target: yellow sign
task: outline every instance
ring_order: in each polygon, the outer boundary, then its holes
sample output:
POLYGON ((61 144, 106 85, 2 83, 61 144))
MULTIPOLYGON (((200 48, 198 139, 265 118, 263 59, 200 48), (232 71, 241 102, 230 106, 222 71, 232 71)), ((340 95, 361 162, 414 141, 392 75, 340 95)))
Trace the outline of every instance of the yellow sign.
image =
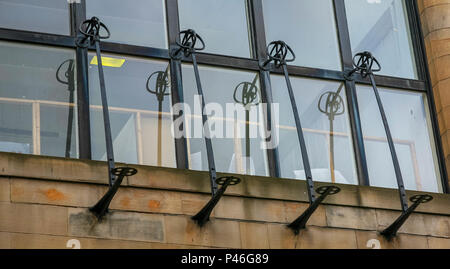
MULTIPOLYGON (((120 59, 108 57, 101 56, 103 66, 115 67, 119 68, 120 66, 121 68, 125 61, 125 59, 120 59)), ((92 65, 98 65, 98 63, 97 56, 94 56, 90 63, 92 65)))

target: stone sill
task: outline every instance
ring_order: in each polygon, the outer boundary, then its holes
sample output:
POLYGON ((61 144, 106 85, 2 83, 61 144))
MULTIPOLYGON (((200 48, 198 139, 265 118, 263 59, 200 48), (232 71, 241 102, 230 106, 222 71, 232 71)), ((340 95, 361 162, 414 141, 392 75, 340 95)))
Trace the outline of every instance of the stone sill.
MULTIPOLYGON (((10 153, 0 153, 0 177, 12 177, 98 184, 108 184, 107 177, 107 162, 29 155, 10 153)), ((209 176, 207 172, 168 168, 123 164, 117 163, 117 166, 127 166, 137 168, 139 173, 134 176, 124 179, 122 186, 151 189, 168 190, 209 194, 210 190, 209 176)), ((308 198, 305 181, 301 180, 239 175, 242 181, 239 185, 229 187, 225 195, 231 196, 301 202, 308 202, 308 198)), ((391 189, 353 185, 335 184, 341 188, 341 192, 335 196, 330 196, 325 200, 325 204, 380 209, 401 210, 397 189, 391 189)), ((415 212, 444 215, 450 215, 450 194, 428 193, 434 197, 434 201, 419 206, 415 212)), ((407 191, 408 197, 418 194, 422 194, 425 192, 407 191)), ((315 182, 316 187, 330 184, 328 183, 315 182)), ((229 174, 217 173, 220 176, 229 174)))

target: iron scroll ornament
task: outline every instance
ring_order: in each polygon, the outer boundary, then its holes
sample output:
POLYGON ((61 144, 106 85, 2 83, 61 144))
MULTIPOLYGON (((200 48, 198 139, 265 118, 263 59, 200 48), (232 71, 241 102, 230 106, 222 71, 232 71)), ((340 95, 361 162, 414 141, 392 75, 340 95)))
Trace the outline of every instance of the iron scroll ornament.
POLYGON ((246 164, 246 173, 249 174, 251 173, 251 162, 250 155, 251 157, 250 132, 250 106, 257 106, 260 102, 258 92, 258 88, 256 85, 258 78, 257 74, 252 82, 241 82, 236 86, 234 91, 233 98, 236 103, 240 104, 244 107, 245 111, 245 144, 246 152, 245 150, 246 164), (239 90, 243 90, 242 91, 239 99, 238 94, 239 90))
POLYGON ((269 63, 273 61, 276 68, 282 67, 290 100, 294 117, 296 129, 301 151, 303 165, 306 177, 306 181, 310 206, 297 218, 287 226, 292 229, 295 234, 299 234, 300 230, 306 228, 306 224, 307 222, 323 200, 328 196, 336 194, 340 192, 340 188, 335 186, 324 186, 317 189, 317 193, 321 195, 316 198, 316 192, 314 189, 314 185, 312 173, 304 135, 294 94, 287 67, 287 63, 295 60, 296 58, 295 54, 291 48, 283 41, 274 41, 269 44, 267 50, 269 59, 263 62, 260 66, 264 71, 270 71, 269 63), (290 58, 286 58, 289 56, 290 54, 290 58))
POLYGON ((69 105, 74 103, 75 83, 75 64, 73 59, 68 59, 61 63, 57 69, 56 76, 57 81, 62 84, 67 85, 69 93, 69 104, 68 119, 66 137, 66 142, 65 157, 70 159, 72 140, 72 136, 74 116, 74 108, 69 105), (63 68, 67 63, 67 68, 64 72, 64 80, 61 75, 63 68))
POLYGON ((401 170, 393 139, 387 118, 379 92, 375 81, 374 72, 377 72, 381 70, 381 66, 376 58, 370 52, 366 51, 356 54, 353 59, 354 69, 347 74, 346 79, 352 79, 353 74, 358 73, 364 78, 369 77, 381 116, 387 139, 392 159, 397 182, 402 211, 402 214, 389 226, 380 233, 389 240, 396 236, 397 232, 417 207, 422 203, 428 203, 434 198, 429 195, 416 195, 410 198, 410 200, 413 204, 409 207, 408 204, 405 187, 401 170), (373 69, 375 64, 377 68, 373 69))
POLYGON ((345 112, 344 99, 339 95, 344 87, 344 84, 341 85, 336 92, 332 91, 325 92, 319 99, 318 106, 319 111, 327 116, 329 121, 329 129, 330 135, 329 142, 330 164, 331 180, 334 184, 336 180, 335 172, 334 143, 334 121, 336 117, 344 114, 345 112))
POLYGON ((185 57, 191 57, 193 66, 197 89, 197 92, 201 99, 202 111, 202 116, 204 137, 206 148, 209 170, 209 174, 211 189, 211 193, 212 197, 208 203, 194 216, 192 218, 199 226, 203 226, 209 221, 212 210, 220 200, 228 187, 229 186, 239 184, 241 180, 236 177, 221 177, 217 178, 212 142, 209 133, 209 124, 208 117, 205 113, 205 102, 196 56, 197 51, 205 50, 205 44, 202 38, 193 29, 189 29, 180 32, 176 41, 177 47, 171 50, 170 57, 175 60, 182 60, 181 53, 182 51, 185 57), (196 46, 199 40, 201 46, 196 46), (217 187, 221 185, 220 189, 217 187))
POLYGON ((109 189, 99 201, 94 206, 89 209, 100 221, 108 212, 109 206, 125 176, 134 176, 137 172, 136 168, 126 167, 115 167, 111 127, 109 115, 109 111, 107 99, 105 82, 100 45, 100 39, 106 39, 110 37, 110 30, 96 17, 92 17, 92 18, 83 22, 80 26, 79 31, 81 35, 79 39, 76 41, 76 45, 82 48, 86 48, 92 45, 95 45, 96 53, 98 64, 98 70, 103 114, 105 135, 107 160, 108 168, 109 189), (100 36, 101 29, 105 30, 107 34, 104 36, 100 36))
POLYGON ((166 90, 170 87, 168 71, 169 69, 169 65, 165 71, 157 71, 152 73, 147 80, 146 84, 146 88, 148 92, 155 95, 158 101, 158 128, 157 133, 158 131, 157 144, 157 166, 162 166, 162 113, 164 97, 171 94, 166 90), (150 85, 150 81, 151 83, 154 77, 155 79, 155 85, 153 89, 150 85))
POLYGON ((268 64, 273 61, 276 68, 287 65, 287 63, 295 61, 296 57, 295 53, 294 52, 289 45, 288 45, 283 41, 278 40, 280 41, 274 41, 272 42, 267 46, 266 53, 268 55, 268 59, 261 64, 260 63, 260 68, 264 70, 269 72, 270 68, 268 64), (287 58, 290 54, 290 58, 287 59, 287 58))

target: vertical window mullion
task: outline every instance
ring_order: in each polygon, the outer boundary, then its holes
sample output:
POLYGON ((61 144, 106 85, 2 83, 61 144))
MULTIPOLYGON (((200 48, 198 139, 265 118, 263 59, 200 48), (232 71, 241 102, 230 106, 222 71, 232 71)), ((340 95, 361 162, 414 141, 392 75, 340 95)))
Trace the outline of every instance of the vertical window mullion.
MULTIPOLYGON (((92 159, 90 115, 89 99, 88 68, 88 50, 85 48, 81 48, 77 47, 76 50, 77 83, 77 102, 78 124, 79 150, 79 159, 92 159)), ((72 19, 71 34, 76 37, 78 36, 78 28, 86 18, 86 4, 85 0, 83 0, 79 3, 72 3, 71 14, 72 19)))
MULTIPOLYGON (((250 31, 252 33, 253 47, 255 50, 254 55, 258 60, 262 61, 267 58, 266 51, 266 40, 262 6, 262 2, 259 0, 248 0, 250 8, 249 9, 251 14, 250 16, 252 21, 251 25, 252 27, 250 31)), ((264 116, 267 123, 271 123, 271 106, 273 102, 270 79, 270 75, 268 71, 259 70, 260 77, 261 97, 261 102, 267 104, 268 111, 264 116)), ((267 149, 267 155, 269 171, 269 175, 273 177, 280 177, 280 170, 278 148, 267 149)), ((271 126, 271 129, 278 128, 275 126, 271 126)))
MULTIPOLYGON (((176 39, 180 31, 179 23, 178 0, 166 0, 166 15, 168 35, 169 47, 169 55, 171 50, 171 49, 176 43, 176 39)), ((184 102, 183 93, 182 77, 181 68, 181 61, 170 59, 171 91, 172 105, 184 102)), ((179 138, 175 138, 175 144, 176 158, 177 168, 184 169, 189 169, 187 141, 185 136, 179 138)), ((173 114, 173 118, 174 122, 178 117, 184 117, 184 115, 178 116, 173 114)), ((186 128, 186 124, 184 123, 182 128, 186 128)))
MULTIPOLYGON (((354 81, 345 81, 347 101, 349 108, 350 123, 353 140, 353 147, 354 147, 358 178, 360 185, 370 185, 368 171, 368 169, 365 151, 364 140, 362 131, 356 92, 356 86, 354 81)), ((353 68, 352 57, 353 59, 347 21, 344 0, 334 0, 335 15, 336 19, 339 43, 343 68, 345 73, 353 68)))

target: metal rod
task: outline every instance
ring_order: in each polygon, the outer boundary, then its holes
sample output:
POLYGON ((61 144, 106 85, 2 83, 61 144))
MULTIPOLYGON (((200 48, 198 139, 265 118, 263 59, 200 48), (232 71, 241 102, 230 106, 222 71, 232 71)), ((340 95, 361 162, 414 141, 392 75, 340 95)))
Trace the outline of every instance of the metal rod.
POLYGON ((392 136, 387 119, 383 105, 376 85, 373 73, 369 73, 369 76, 372 86, 377 102, 382 119, 383 124, 386 134, 388 143, 390 150, 396 176, 401 204, 403 212, 406 212, 408 209, 408 205, 405 188, 403 179, 401 171, 392 136))
POLYGON ((315 194, 311 168, 308 155, 307 150, 306 144, 302 127, 293 91, 286 64, 283 64, 282 67, 287 86, 288 91, 293 112, 296 126, 297 134, 299 140, 304 170, 305 171, 306 179, 308 189, 308 193, 310 204, 314 202, 316 198, 315 194))
POLYGON ((201 37, 191 29, 180 32, 176 42, 179 48, 175 48, 171 54, 172 59, 180 56, 179 55, 183 50, 185 58, 186 57, 191 55, 197 88, 197 92, 201 100, 203 130, 207 154, 212 197, 209 202, 205 205, 199 213, 192 217, 193 220, 197 222, 199 226, 203 226, 208 221, 212 211, 223 195, 229 185, 234 185, 239 184, 241 180, 236 177, 225 177, 217 178, 212 144, 210 134, 208 117, 206 114, 206 105, 200 78, 196 56, 196 50, 204 50, 205 45, 201 37), (196 45, 197 40, 201 42, 201 47, 197 48, 196 45), (218 191, 218 185, 222 185, 222 187, 218 191), (179 39, 183 35, 182 41, 179 39))
POLYGON ((377 87, 373 73, 381 70, 381 66, 374 56, 369 52, 366 51, 361 53, 356 54, 353 59, 353 65, 356 67, 346 75, 347 80, 352 78, 351 77, 354 73, 359 72, 363 78, 368 76, 374 92, 382 120, 386 135, 392 159, 396 177, 402 210, 402 214, 387 228, 381 232, 381 235, 385 236, 388 240, 395 236, 397 232, 408 218, 414 211, 420 203, 426 203, 432 200, 434 198, 429 195, 419 195, 413 196, 410 200, 414 204, 408 208, 408 204, 406 196, 406 192, 402 175, 393 139, 389 126, 385 111, 377 87), (374 64, 377 67, 374 69, 374 64))
POLYGON ((91 19, 84 22, 80 25, 79 31, 84 36, 76 42, 78 47, 87 47, 93 43, 95 44, 99 78, 103 114, 105 137, 107 157, 108 170, 109 188, 107 192, 90 210, 100 220, 108 211, 109 206, 125 176, 131 176, 137 173, 137 169, 126 167, 119 167, 115 168, 113 146, 110 121, 105 82, 101 53, 100 43, 100 39, 104 39, 109 38, 110 34, 108 28, 95 17, 92 17, 91 19), (100 36, 100 29, 103 28, 107 31, 107 36, 100 36), (85 29, 82 28, 86 25, 85 29))
POLYGON ((310 204, 303 214, 290 224, 287 226, 293 230, 295 234, 298 234, 300 229, 304 229, 308 220, 318 207, 323 200, 329 195, 333 195, 340 192, 340 188, 335 186, 324 186, 317 189, 317 192, 322 195, 316 199, 316 194, 314 188, 313 178, 304 135, 298 110, 287 67, 287 62, 291 62, 295 60, 295 54, 289 46, 284 41, 272 41, 267 48, 267 55, 269 56, 269 60, 264 61, 260 67, 264 70, 269 71, 266 66, 273 60, 276 67, 282 67, 283 72, 285 79, 294 117, 298 139, 299 141, 303 164, 304 170, 305 171, 308 194, 310 204), (286 59, 289 53, 293 56, 289 59, 286 59))
POLYGON ((110 186, 114 185, 115 177, 112 173, 112 171, 115 167, 114 160, 113 144, 112 140, 111 129, 107 99, 105 82, 101 56, 100 43, 99 38, 95 42, 96 53, 98 64, 98 71, 99 77, 102 106, 104 125, 105 136, 107 157, 108 169, 108 173, 110 181, 110 186))
POLYGON ((206 114, 205 108, 206 106, 202 88, 196 57, 195 52, 192 52, 192 59, 194 71, 197 87, 198 94, 201 98, 202 118, 204 134, 207 154, 209 170, 211 186, 211 192, 213 196, 217 193, 218 186, 216 182, 217 177, 213 149, 210 134, 208 118, 206 114))

